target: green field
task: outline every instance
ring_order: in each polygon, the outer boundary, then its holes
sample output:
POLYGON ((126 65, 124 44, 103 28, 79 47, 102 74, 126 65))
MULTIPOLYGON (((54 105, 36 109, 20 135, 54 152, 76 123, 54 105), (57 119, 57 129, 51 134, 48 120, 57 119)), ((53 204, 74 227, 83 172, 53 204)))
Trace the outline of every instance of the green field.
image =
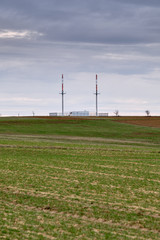
POLYGON ((0 239, 16 240, 33 239, 50 239, 67 240, 74 239, 78 240, 125 239, 144 239, 149 240, 160 239, 160 128, 138 126, 117 122, 111 118, 100 119, 68 118, 0 118, 0 239))

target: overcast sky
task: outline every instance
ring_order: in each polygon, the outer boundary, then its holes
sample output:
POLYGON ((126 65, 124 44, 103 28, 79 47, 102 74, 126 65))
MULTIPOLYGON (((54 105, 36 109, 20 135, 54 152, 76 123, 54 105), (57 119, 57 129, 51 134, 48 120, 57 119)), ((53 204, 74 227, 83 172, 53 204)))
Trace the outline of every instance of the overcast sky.
POLYGON ((61 74, 64 73, 64 87, 67 94, 65 96, 65 112, 77 110, 88 110, 95 113, 95 75, 98 74, 99 94, 99 112, 108 112, 111 116, 115 110, 119 110, 120 115, 145 115, 145 110, 150 110, 151 115, 160 115, 160 0, 125 0, 0 0, 0 115, 32 115, 33 110, 36 115, 46 115, 50 112, 61 112, 61 74))

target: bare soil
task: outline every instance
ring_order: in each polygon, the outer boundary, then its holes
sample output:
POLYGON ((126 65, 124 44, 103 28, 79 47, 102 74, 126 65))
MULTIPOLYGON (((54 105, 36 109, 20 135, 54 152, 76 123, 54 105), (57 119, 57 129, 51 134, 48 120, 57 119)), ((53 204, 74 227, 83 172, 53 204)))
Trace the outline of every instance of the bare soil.
POLYGON ((118 122, 130 124, 143 126, 152 127, 160 128, 160 117, 136 117, 130 116, 132 117, 117 117, 113 119, 118 122))
MULTIPOLYGON (((64 120, 82 120, 86 120, 103 119, 108 119, 113 120, 119 122, 131 124, 136 125, 152 127, 156 127, 160 128, 160 116, 153 116, 155 117, 149 116, 150 117, 144 116, 130 116, 122 117, 124 116, 116 117, 82 117, 72 117, 68 116, 62 117, 56 117, 44 116, 38 117, 38 116, 34 118, 54 119, 59 121, 57 122, 58 124, 60 120, 64 122, 64 120)), ((67 122, 68 124, 68 121, 67 122)))
MULTIPOLYGON (((160 116, 137 116, 122 116, 114 117, 116 116, 104 117, 96 117, 92 116, 86 117, 82 117, 60 116, 51 117, 51 116, 29 116, 25 117, 18 117, 22 119, 28 118, 32 119, 34 118, 45 119, 49 121, 45 123, 61 124, 62 123, 72 124, 76 124, 80 122, 82 120, 92 120, 103 119, 107 119, 119 122, 124 123, 130 124, 143 126, 160 128, 160 116), (49 120, 54 120, 53 122, 49 120), (73 121, 68 121, 70 120, 75 120, 73 121)), ((21 119, 21 121, 17 123, 16 117, 14 122, 12 119, 12 124, 29 125, 30 125, 30 122, 22 121, 21 119)), ((8 120, 3 120, 5 121, 1 121, 1 123, 10 124, 10 121, 8 120)), ((42 122, 38 123, 41 124, 41 123, 42 122)), ((37 125, 37 122, 36 123, 37 125)))

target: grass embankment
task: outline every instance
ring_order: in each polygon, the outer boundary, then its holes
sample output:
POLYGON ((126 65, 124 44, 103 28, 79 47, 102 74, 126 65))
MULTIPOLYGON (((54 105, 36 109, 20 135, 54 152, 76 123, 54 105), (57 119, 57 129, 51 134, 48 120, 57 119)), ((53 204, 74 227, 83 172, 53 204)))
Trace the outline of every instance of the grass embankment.
POLYGON ((3 119, 0 123, 0 193, 0 206, 1 210, 0 223, 0 238, 5 239, 71 239, 153 239, 160 239, 159 225, 160 221, 159 191, 160 179, 159 175, 160 165, 160 129, 127 125, 103 119, 99 120, 65 119, 60 121, 52 119, 3 119))
POLYGON ((115 118, 105 119, 101 118, 97 119, 89 118, 73 118, 67 117, 69 118, 58 117, 60 118, 4 118, 0 119, 0 133, 17 134, 38 134, 74 136, 89 137, 100 137, 108 139, 136 140, 146 140, 155 142, 160 140, 159 135, 160 137, 160 128, 148 128, 148 127, 132 125, 123 123, 126 118, 115 118), (116 122, 117 119, 122 122, 116 122))

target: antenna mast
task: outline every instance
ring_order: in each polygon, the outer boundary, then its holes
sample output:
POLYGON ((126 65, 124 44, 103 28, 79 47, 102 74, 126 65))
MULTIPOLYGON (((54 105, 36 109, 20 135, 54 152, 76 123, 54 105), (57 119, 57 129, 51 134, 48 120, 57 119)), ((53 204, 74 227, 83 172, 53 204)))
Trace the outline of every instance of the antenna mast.
POLYGON ((100 93, 98 91, 98 76, 96 73, 96 94, 95 92, 96 98, 96 116, 98 116, 98 96, 100 93))
POLYGON ((62 76, 62 92, 60 93, 62 96, 62 116, 64 116, 64 94, 66 94, 64 91, 64 82, 63 73, 62 76))

